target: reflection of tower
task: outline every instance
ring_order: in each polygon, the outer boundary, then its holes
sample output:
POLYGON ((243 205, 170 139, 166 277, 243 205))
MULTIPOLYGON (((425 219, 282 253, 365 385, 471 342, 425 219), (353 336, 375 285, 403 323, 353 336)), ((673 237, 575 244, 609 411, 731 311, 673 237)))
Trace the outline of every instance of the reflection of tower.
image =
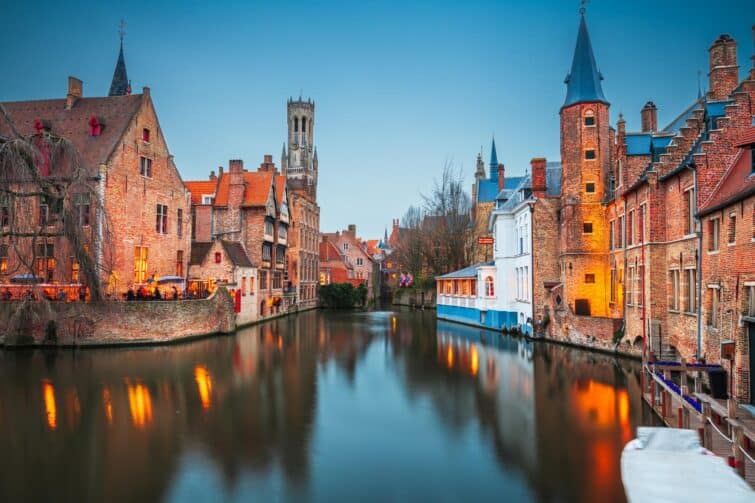
POLYGON ((317 153, 314 144, 314 122, 315 104, 310 99, 303 101, 301 97, 295 101, 291 99, 287 103, 288 133, 288 154, 286 155, 285 171, 288 181, 288 185, 294 189, 303 189, 314 199, 316 199, 317 173, 318 166, 317 153))

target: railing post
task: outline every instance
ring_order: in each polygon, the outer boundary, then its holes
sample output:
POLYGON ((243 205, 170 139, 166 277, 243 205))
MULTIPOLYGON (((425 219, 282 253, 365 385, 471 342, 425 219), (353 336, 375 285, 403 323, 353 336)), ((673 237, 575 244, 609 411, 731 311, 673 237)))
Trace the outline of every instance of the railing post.
POLYGON ((710 422, 711 420, 711 404, 707 401, 703 401, 702 405, 703 407, 703 447, 709 450, 712 450, 712 433, 711 429, 712 427, 710 422))
POLYGON ((735 464, 735 469, 740 476, 744 478, 745 474, 745 458, 742 450, 744 447, 743 443, 744 436, 742 426, 738 425, 731 425, 732 439, 732 453, 735 464))

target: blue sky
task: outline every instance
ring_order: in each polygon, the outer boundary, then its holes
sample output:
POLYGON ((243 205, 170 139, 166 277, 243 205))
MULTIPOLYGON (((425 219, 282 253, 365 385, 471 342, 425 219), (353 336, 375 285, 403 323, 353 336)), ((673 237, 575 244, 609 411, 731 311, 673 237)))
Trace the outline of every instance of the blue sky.
MULTIPOLYGON (((290 2, 123 2, 6 2, 0 22, 0 101, 64 97, 68 74, 83 78, 85 96, 107 95, 118 51, 118 22, 126 19, 125 57, 134 93, 149 85, 167 141, 185 180, 205 178, 210 170, 237 157, 254 169, 268 152, 278 161, 286 133, 285 100, 302 92, 316 101, 316 137, 320 166, 321 229, 332 232, 354 222, 363 238, 377 237, 428 189, 446 161, 462 169, 471 187, 475 156, 482 146, 487 161, 491 136, 495 134, 499 160, 510 175, 523 173, 532 157, 559 158, 559 110, 565 95, 564 78, 570 66, 579 18, 577 1, 428 1, 290 2)), ((741 75, 750 69, 753 41, 750 25, 755 21, 755 5, 751 0, 714 2, 694 0, 612 2, 595 0, 587 6, 587 21, 613 123, 623 111, 630 130, 639 129, 639 109, 650 98, 659 106, 659 123, 666 124, 697 96, 697 70, 703 71, 703 86, 707 81, 707 47, 721 32, 737 39, 741 75)))

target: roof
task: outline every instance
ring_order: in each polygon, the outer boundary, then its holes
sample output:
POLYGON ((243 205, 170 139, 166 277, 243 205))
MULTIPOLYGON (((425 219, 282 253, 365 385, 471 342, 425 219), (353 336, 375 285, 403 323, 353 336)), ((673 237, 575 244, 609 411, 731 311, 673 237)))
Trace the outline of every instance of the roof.
POLYGON ((564 107, 581 102, 600 102, 608 104, 604 96, 600 82, 603 78, 597 67, 583 13, 580 20, 576 44, 570 73, 566 76, 567 92, 564 107))
MULTIPOLYGON (((78 98, 71 110, 66 110, 66 99, 55 99, 8 102, 2 103, 11 121, 20 134, 28 137, 36 134, 35 121, 40 120, 48 126, 51 133, 70 141, 76 149, 84 165, 91 170, 95 170, 100 164, 106 164, 117 145, 125 133, 132 119, 140 108, 144 100, 144 95, 138 95, 103 97, 78 98), (100 136, 90 136, 89 131, 89 121, 94 116, 102 126, 100 136)), ((0 119, 0 135, 14 137, 12 131, 6 121, 0 119)))
MULTIPOLYGON (((494 202, 499 192, 498 187, 498 180, 493 181, 489 179, 482 179, 478 181, 477 202, 494 202)), ((515 189, 519 184, 523 178, 521 175, 517 177, 506 177, 504 181, 504 189, 515 189)))
MULTIPOLYGON (((740 147, 736 156, 729 166, 711 195, 700 207, 699 214, 701 216, 711 213, 741 200, 755 194, 755 175, 752 171, 752 149, 740 147)), ((749 134, 755 135, 755 128, 750 128, 749 134)))
POLYGON ((279 204, 281 204, 283 200, 283 196, 286 186, 286 180, 287 180, 286 176, 277 175, 275 176, 276 194, 276 198, 279 204))
POLYGON ((494 261, 484 263, 480 263, 455 271, 442 275, 436 277, 436 279, 451 279, 472 278, 476 278, 478 270, 482 267, 489 266, 494 266, 494 261))
POLYGON ((191 205, 202 205, 202 195, 210 195, 215 193, 218 183, 217 178, 216 180, 196 181, 191 181, 183 182, 191 194, 191 205))
POLYGON ((531 177, 528 175, 522 177, 520 184, 513 190, 504 189, 496 198, 501 200, 505 199, 506 200, 499 205, 497 209, 503 210, 505 211, 512 210, 522 202, 529 198, 529 194, 524 190, 531 187, 531 177))
POLYGON ((334 242, 330 238, 326 241, 321 241, 319 244, 319 258, 320 262, 340 262, 344 263, 344 267, 348 267, 344 260, 344 256, 334 242))
POLYGON ((124 96, 130 93, 130 86, 127 74, 123 50, 123 40, 121 40, 119 55, 114 72, 108 96, 124 96))
MULTIPOLYGON (((265 172, 253 172, 243 171, 244 195, 242 202, 242 206, 265 206, 267 203, 273 180, 274 173, 269 171, 265 172)), ((217 190, 214 203, 214 207, 223 207, 228 206, 228 198, 229 194, 231 173, 223 173, 218 181, 217 190)))
POLYGON ((562 169, 561 162, 557 161, 550 161, 546 163, 546 196, 559 196, 561 193, 561 189, 562 169))
POLYGON ((229 258, 233 264, 239 267, 245 267, 249 268, 254 267, 243 246, 239 242, 220 240, 229 258))
POLYGON ((712 101, 708 101, 706 97, 701 97, 697 99, 661 131, 668 132, 678 133, 680 129, 686 125, 686 121, 691 118, 694 111, 700 109, 704 108, 709 117, 721 117, 726 115, 725 107, 733 102, 732 100, 712 101))
POLYGON ((643 132, 639 133, 627 133, 625 139, 627 147, 627 155, 658 155, 665 152, 666 147, 670 144, 673 138, 673 134, 664 133, 661 135, 649 132, 643 132))
POLYGON ((192 242, 191 247, 191 251, 189 265, 201 265, 205 257, 212 247, 214 243, 212 242, 192 242))

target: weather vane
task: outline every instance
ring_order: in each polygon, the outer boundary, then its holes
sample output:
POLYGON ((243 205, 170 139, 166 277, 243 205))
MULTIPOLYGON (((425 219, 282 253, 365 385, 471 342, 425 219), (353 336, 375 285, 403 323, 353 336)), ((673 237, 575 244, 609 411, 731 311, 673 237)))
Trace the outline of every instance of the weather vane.
POLYGON ((581 6, 579 10, 579 13, 583 15, 585 13, 587 2, 588 4, 589 0, 580 0, 580 4, 581 6))
POLYGON ((125 28, 126 24, 124 20, 122 18, 119 24, 119 33, 121 42, 123 42, 124 37, 126 33, 125 28))

